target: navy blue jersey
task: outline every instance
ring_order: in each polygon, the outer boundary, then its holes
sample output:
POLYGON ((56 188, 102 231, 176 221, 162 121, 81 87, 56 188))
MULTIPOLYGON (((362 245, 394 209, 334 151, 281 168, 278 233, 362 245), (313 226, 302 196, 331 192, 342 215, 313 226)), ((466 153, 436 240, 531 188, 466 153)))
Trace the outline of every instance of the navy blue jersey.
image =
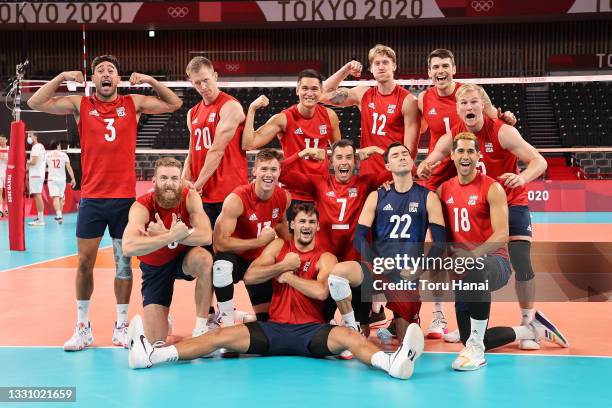
POLYGON ((393 184, 388 192, 383 188, 377 189, 378 199, 374 222, 372 228, 374 249, 380 257, 394 257, 399 254, 403 256, 405 254, 412 257, 421 257, 428 227, 428 217, 426 205, 427 201, 427 196, 431 191, 415 182, 408 192, 401 193, 397 192, 393 184))

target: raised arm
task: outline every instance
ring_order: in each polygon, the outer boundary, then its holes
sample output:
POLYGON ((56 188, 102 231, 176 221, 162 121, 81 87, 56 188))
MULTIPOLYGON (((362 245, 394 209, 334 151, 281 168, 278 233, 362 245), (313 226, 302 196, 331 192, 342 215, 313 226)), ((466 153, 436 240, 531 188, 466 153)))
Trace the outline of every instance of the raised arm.
POLYGON ((193 228, 193 233, 180 242, 181 244, 191 246, 201 246, 210 245, 212 241, 212 231, 210 221, 203 210, 201 198, 195 190, 191 189, 188 193, 186 199, 186 208, 189 213, 191 227, 193 228))
POLYGON ((421 123, 421 116, 418 105, 417 99, 413 96, 409 94, 404 100, 402 107, 402 111, 404 123, 404 143, 410 150, 413 160, 416 158, 418 146, 419 134, 421 123))
POLYGON ((368 88, 364 86, 352 88, 338 88, 341 82, 350 75, 357 77, 361 75, 362 68, 360 63, 356 61, 350 61, 341 68, 335 73, 325 80, 323 84, 323 94, 320 102, 326 104, 345 107, 350 106, 359 106, 362 96, 368 88))
POLYGON ((283 239, 276 239, 267 246, 259 257, 251 263, 243 278, 245 284, 251 285, 265 282, 285 272, 296 270, 300 265, 300 259, 298 254, 291 252, 287 253, 282 261, 276 263, 276 258, 280 252, 284 244, 283 239))
POLYGON ((298 276, 291 272, 286 272, 280 275, 277 279, 279 283, 286 283, 306 296, 313 299, 320 300, 326 300, 329 295, 329 289, 327 280, 330 272, 334 265, 338 262, 336 257, 328 252, 322 254, 317 263, 317 268, 318 272, 316 280, 305 279, 298 276))
POLYGON ((281 169, 279 181, 285 185, 290 189, 297 188, 303 189, 308 193, 312 195, 315 193, 317 182, 321 178, 314 175, 307 175, 298 169, 292 170, 294 166, 298 161, 306 158, 310 158, 321 161, 328 155, 325 149, 311 148, 307 148, 288 157, 281 162, 281 169))
POLYGON ((62 115, 74 114, 78 122, 78 117, 81 99, 83 97, 77 95, 65 96, 61 96, 53 97, 56 91, 63 81, 74 81, 80 83, 84 83, 83 73, 79 71, 67 71, 60 74, 37 90, 30 98, 27 102, 28 106, 32 109, 51 114, 62 115))
POLYGON ((227 146, 235 135, 237 128, 244 120, 244 113, 239 102, 233 100, 225 103, 219 112, 220 119, 215 132, 213 144, 206 155, 204 164, 194 183, 194 188, 200 191, 217 169, 224 155, 227 146))
POLYGON ((258 148, 267 144, 278 134, 285 131, 287 123, 286 117, 283 113, 276 114, 269 119, 266 123, 256 130, 254 128, 254 123, 256 111, 261 108, 268 106, 269 102, 268 98, 262 95, 250 104, 246 117, 242 140, 242 148, 245 150, 250 150, 258 148))
POLYGON ((158 96, 150 96, 135 94, 131 95, 134 101, 137 113, 153 114, 157 114, 177 111, 182 105, 182 101, 174 92, 151 76, 138 73, 132 73, 129 81, 131 85, 148 84, 154 89, 158 96))
POLYGON ((122 247, 125 257, 145 255, 172 243, 181 241, 191 233, 184 223, 174 220, 170 229, 165 228, 161 220, 157 215, 157 226, 162 232, 158 234, 149 234, 145 227, 149 219, 150 215, 146 207, 136 201, 130 208, 128 223, 124 231, 122 242, 122 247))
POLYGON ((215 252, 241 252, 262 247, 274 240, 276 233, 271 227, 264 227, 258 237, 249 239, 242 239, 231 236, 235 230, 237 221, 243 211, 243 205, 241 200, 236 194, 231 193, 224 201, 221 213, 218 218, 213 231, 213 243, 215 252))
POLYGON ((498 139, 502 147, 508 150, 524 162, 528 166, 520 174, 506 173, 499 177, 505 186, 512 188, 516 188, 536 179, 547 169, 547 162, 539 152, 531 145, 524 140, 516 128, 504 124, 499 130, 498 139))

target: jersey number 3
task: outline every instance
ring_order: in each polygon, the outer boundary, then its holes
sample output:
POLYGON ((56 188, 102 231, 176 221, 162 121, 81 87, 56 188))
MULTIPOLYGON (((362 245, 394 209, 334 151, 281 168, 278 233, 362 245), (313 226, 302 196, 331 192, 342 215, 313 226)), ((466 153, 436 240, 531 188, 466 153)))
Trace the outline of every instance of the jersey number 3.
POLYGON ((107 133, 104 134, 105 140, 109 142, 113 142, 116 138, 116 130, 113 125, 115 119, 111 118, 107 118, 103 119, 107 124, 106 128, 110 133, 111 134, 107 133))

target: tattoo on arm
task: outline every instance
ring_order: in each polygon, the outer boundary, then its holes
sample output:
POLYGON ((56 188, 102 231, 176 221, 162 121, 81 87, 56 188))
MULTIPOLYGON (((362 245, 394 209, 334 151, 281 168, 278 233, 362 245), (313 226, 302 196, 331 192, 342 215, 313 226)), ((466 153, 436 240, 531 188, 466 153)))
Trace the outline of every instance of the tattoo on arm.
POLYGON ((334 104, 341 104, 345 102, 348 98, 348 90, 344 89, 339 89, 335 91, 334 91, 331 98, 330 97, 330 102, 334 104))

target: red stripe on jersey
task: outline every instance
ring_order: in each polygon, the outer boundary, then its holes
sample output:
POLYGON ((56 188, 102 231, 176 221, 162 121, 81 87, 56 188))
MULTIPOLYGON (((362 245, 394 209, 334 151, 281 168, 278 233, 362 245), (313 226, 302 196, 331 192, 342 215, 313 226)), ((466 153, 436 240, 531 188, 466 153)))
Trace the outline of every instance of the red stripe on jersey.
MULTIPOLYGON (((255 183, 238 186, 232 193, 236 194, 241 200, 243 204, 243 211, 236 224, 235 231, 231 236, 242 239, 253 239, 257 238, 264 227, 268 226, 274 229, 283 218, 284 220, 287 204, 287 196, 285 190, 276 186, 270 199, 263 200, 258 197, 255 192, 255 183)), ((251 261, 255 259, 260 255, 264 247, 246 251, 238 254, 244 259, 251 261)))
MULTIPOLYGON (((381 147, 384 151, 392 142, 404 143, 404 119, 401 111, 405 98, 412 93, 397 84, 390 95, 384 95, 380 93, 377 87, 372 87, 365 92, 361 100, 360 108, 361 112, 361 148, 372 146, 376 146, 381 147)), ((385 171, 384 161, 381 155, 375 155, 367 160, 360 163, 360 174, 376 174, 385 171)))
MULTIPOLYGON (((247 172, 247 163, 246 152, 242 150, 241 143, 243 124, 240 124, 230 142, 226 147, 220 162, 216 169, 202 189, 202 201, 208 203, 216 203, 221 202, 238 186, 248 183, 247 172)), ((220 120, 220 111, 225 103, 237 100, 233 97, 221 91, 213 103, 206 105, 203 100, 191 109, 190 160, 191 164, 190 169, 193 180, 197 179, 204 165, 208 153, 214 141, 217 127, 220 120)))
MULTIPOLYGON (((313 299, 308 297, 296 289, 287 284, 281 284, 274 278, 272 281, 273 292, 269 312, 271 321, 279 323, 297 324, 316 323, 325 323, 323 315, 323 301, 313 299)), ((293 252, 299 255, 301 262, 300 267, 293 273, 298 277, 308 280, 316 280, 318 275, 317 264, 321 255, 326 251, 317 246, 312 251, 306 252, 300 252, 296 247, 293 241, 288 242, 286 241, 276 259, 276 263, 282 261, 288 252, 293 252)))
MULTIPOLYGON (((502 147, 499 141, 499 130, 506 123, 499 119, 493 120, 484 114, 484 123, 482 128, 476 135, 479 141, 482 158, 478 168, 483 173, 499 182, 506 192, 508 205, 528 205, 528 201, 527 190, 525 186, 514 188, 505 187, 502 180, 498 180, 498 177, 505 173, 510 173, 519 174, 518 159, 513 153, 502 147)), ((468 131, 464 123, 460 122, 452 131, 453 137, 459 133, 468 131)))
POLYGON ((82 178, 81 189, 83 198, 132 198, 136 196, 135 151, 136 147, 137 125, 135 105, 131 96, 118 95, 114 101, 108 102, 102 102, 94 96, 82 97, 80 107, 80 119, 78 125, 81 148, 82 178))
MULTIPOLYGON (((436 88, 431 87, 424 91, 422 115, 428 125, 430 135, 429 146, 429 152, 433 151, 438 140, 460 122, 456 106, 456 93, 462 84, 455 82, 455 88, 451 95, 445 96, 440 96, 436 88)), ((431 190, 435 191, 440 184, 449 179, 457 175, 456 168, 450 157, 446 157, 439 166, 434 169, 430 178, 426 180, 425 186, 431 190)))
MULTIPOLYGON (((298 105, 294 105, 282 112, 286 117, 287 123, 285 132, 280 135, 280 142, 285 158, 295 154, 306 148, 316 148, 327 149, 331 139, 332 127, 327 108, 321 105, 317 105, 313 117, 309 118, 302 116, 298 109, 298 105)), ((328 169, 329 163, 326 155, 325 160, 321 161, 310 159, 300 160, 294 164, 305 174, 312 174, 323 175, 328 174, 328 169)), ((299 188, 289 189, 293 199, 309 201, 314 199, 305 191, 299 188)))
MULTIPOLYGON (((460 184, 457 176, 442 184, 440 197, 443 207, 449 242, 460 243, 463 248, 471 250, 486 242, 493 233, 488 195, 489 189, 496 180, 478 172, 476 178, 467 184, 460 184)), ((492 253, 508 258, 508 254, 505 244, 503 247, 496 250, 492 253)))
MULTIPOLYGON (((150 223, 155 221, 155 213, 159 214, 166 228, 170 228, 172 224, 172 215, 176 214, 178 219, 191 228, 189 213, 186 207, 186 200, 189 189, 185 188, 183 190, 180 204, 176 207, 168 209, 162 207, 157 204, 154 191, 147 193, 136 200, 145 207, 149 213, 149 220, 146 225, 147 229, 150 223)), ((138 259, 147 264, 155 266, 165 265, 173 260, 188 249, 188 247, 174 242, 155 251, 146 255, 138 256, 138 259)))

